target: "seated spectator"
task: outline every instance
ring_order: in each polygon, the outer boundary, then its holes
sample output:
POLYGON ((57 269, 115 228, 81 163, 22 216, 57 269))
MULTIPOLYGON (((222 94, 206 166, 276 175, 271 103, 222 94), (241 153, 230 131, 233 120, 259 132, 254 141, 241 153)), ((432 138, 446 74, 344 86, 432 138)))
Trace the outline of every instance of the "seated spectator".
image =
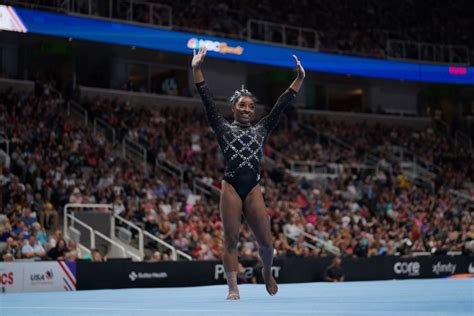
POLYGON ((106 260, 106 259, 101 253, 98 249, 92 249, 91 252, 91 258, 92 262, 105 262, 106 260))
POLYGON ((72 192, 69 198, 69 203, 75 204, 79 204, 83 203, 83 198, 81 192, 79 188, 75 187, 72 192))
POLYGON ((6 246, 4 250, 2 251, 1 255, 4 261, 8 260, 5 260, 5 256, 11 257, 12 261, 13 260, 21 258, 21 251, 19 243, 14 239, 14 238, 10 237, 6 240, 6 246))
POLYGON ((344 271, 341 266, 341 258, 339 257, 334 257, 331 263, 325 271, 324 280, 330 282, 340 282, 344 281, 345 278, 344 271))
POLYGON ((44 205, 44 209, 43 210, 40 214, 40 223, 44 228, 46 223, 50 229, 56 230, 58 227, 58 213, 51 203, 47 201, 44 205))
POLYGON ((8 240, 10 237, 14 237, 18 235, 14 233, 9 220, 6 216, 2 219, 2 224, 0 227, 0 242, 4 242, 8 240))
POLYGON ((20 221, 16 223, 17 224, 13 227, 12 231, 15 236, 19 236, 17 237, 21 240, 28 240, 29 236, 30 236, 30 232, 28 226, 22 221, 20 221))
POLYGON ((43 245, 47 244, 48 240, 47 234, 46 233, 44 229, 41 225, 40 223, 36 222, 33 225, 33 234, 35 235, 38 242, 43 245))
POLYGON ((149 261, 150 262, 158 262, 163 261, 162 255, 161 252, 157 251, 155 251, 152 255, 149 261))
POLYGON ((68 252, 66 255, 70 254, 69 255, 70 258, 74 257, 76 259, 82 259, 82 254, 75 240, 71 239, 70 239, 67 244, 68 252))
POLYGON ((63 239, 63 235, 61 230, 59 229, 57 229, 54 233, 54 234, 49 237, 48 247, 51 249, 52 248, 54 248, 59 240, 63 239))
POLYGON ((55 247, 50 249, 47 253, 47 255, 50 259, 55 260, 63 260, 65 255, 69 250, 66 245, 66 242, 63 240, 65 239, 59 239, 57 242, 55 247))
POLYGON ((33 224, 33 223, 37 222, 36 214, 34 212, 33 214, 30 206, 23 207, 21 220, 27 227, 31 227, 33 224))
POLYGON ((35 236, 34 235, 30 235, 28 239, 28 242, 23 246, 21 251, 23 256, 24 257, 29 259, 38 260, 42 260, 46 254, 44 249, 41 244, 37 241, 35 236))

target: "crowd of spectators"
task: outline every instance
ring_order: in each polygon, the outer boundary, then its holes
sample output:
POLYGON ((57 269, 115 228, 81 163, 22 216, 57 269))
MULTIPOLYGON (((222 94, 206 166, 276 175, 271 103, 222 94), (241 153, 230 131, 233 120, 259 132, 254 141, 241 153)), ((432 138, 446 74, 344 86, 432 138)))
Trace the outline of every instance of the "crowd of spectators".
MULTIPOLYGON (((23 258, 75 258, 85 255, 61 238, 58 224, 64 203, 111 203, 114 211, 198 260, 220 259, 222 249, 223 235, 217 202, 208 196, 192 192, 188 183, 181 187, 179 179, 165 174, 151 164, 146 171, 141 165, 122 157, 101 133, 94 134, 80 122, 66 116, 57 97, 49 96, 32 96, 6 91, 0 95, 0 107, 5 125, 3 129, 10 142, 11 162, 3 164, 0 174, 1 196, 1 215, 0 240, 7 243, 4 260, 23 258)), ((271 220, 276 256, 323 256, 328 254, 322 247, 307 247, 300 231, 308 232, 328 244, 339 248, 343 256, 375 256, 418 252, 445 253, 449 251, 472 252, 474 235, 472 212, 468 201, 453 198, 442 187, 433 191, 414 185, 400 171, 387 172, 382 169, 354 168, 347 163, 353 153, 333 148, 327 144, 314 144, 309 134, 298 129, 276 131, 270 145, 312 143, 320 148, 314 157, 312 146, 302 151, 297 145, 278 148, 290 157, 328 162, 335 158, 340 166, 338 176, 321 181, 293 177, 286 170, 283 162, 276 161, 276 167, 263 166, 261 183, 271 220), (304 135, 298 143, 297 133, 304 135)), ((116 129, 118 138, 127 137, 144 145, 153 157, 171 161, 187 170, 189 181, 196 177, 219 188, 223 162, 214 136, 207 125, 203 113, 197 110, 136 108, 119 100, 97 99, 83 102, 91 117, 100 117, 116 129)), ((382 127, 376 133, 357 125, 330 124, 323 122, 314 126, 334 136, 340 137, 363 148, 377 144, 393 144, 410 147, 418 138, 411 139, 412 131, 394 136, 398 129, 382 127), (366 138, 351 136, 367 133, 366 138)), ((257 247, 248 226, 244 224, 241 231, 240 253, 243 258, 256 258, 257 247)), ((446 141, 423 133, 419 146, 438 146, 446 141)), ((169 260, 169 253, 154 252, 149 259, 153 261, 169 260)))
POLYGON ((436 174, 434 181, 437 188, 444 186, 445 188, 464 189, 467 184, 472 186, 474 182, 474 167, 469 149, 458 145, 448 136, 430 126, 423 129, 417 129, 404 126, 388 126, 380 124, 371 125, 364 123, 349 123, 341 121, 336 124, 324 118, 309 118, 304 121, 316 131, 341 140, 352 145, 360 157, 366 154, 376 154, 388 160, 390 156, 398 151, 398 155, 402 154, 409 160, 417 159, 427 170, 436 174))
MULTIPOLYGON (((324 51, 380 57, 387 56, 387 40, 391 39, 443 45, 458 45, 473 49, 474 39, 471 34, 474 24, 473 20, 474 8, 468 0, 444 1, 434 0, 419 2, 409 0, 397 1, 387 1, 365 0, 356 2, 348 0, 291 0, 287 1, 275 0, 263 0, 258 2, 237 0, 223 1, 207 0, 186 2, 169 0, 151 1, 137 1, 115 0, 111 8, 105 1, 91 0, 91 5, 86 1, 77 1, 69 9, 76 12, 154 24, 177 29, 235 38, 247 39, 248 21, 252 19, 314 30, 314 32, 304 32, 299 35, 294 29, 288 29, 283 35, 276 27, 271 31, 270 40, 281 43, 286 37, 286 44, 316 48, 324 51)), ((414 53, 419 59, 433 60, 434 52, 429 50, 414 53)), ((34 0, 30 3, 56 7, 56 1, 44 0, 34 0)), ((255 28, 251 38, 266 39, 261 28, 255 28)), ((389 56, 396 56, 404 50, 394 50, 389 56)), ((465 52, 459 51, 462 59, 453 61, 466 60, 465 52)))

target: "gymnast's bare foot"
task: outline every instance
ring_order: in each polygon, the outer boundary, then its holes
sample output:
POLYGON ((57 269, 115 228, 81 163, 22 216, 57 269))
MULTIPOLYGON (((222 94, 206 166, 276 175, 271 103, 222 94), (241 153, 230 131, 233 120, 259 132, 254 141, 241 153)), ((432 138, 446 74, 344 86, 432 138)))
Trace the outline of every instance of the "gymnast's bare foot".
POLYGON ((272 275, 271 274, 271 269, 268 269, 268 272, 264 267, 262 270, 262 275, 265 282, 267 293, 268 291, 269 295, 274 296, 278 291, 278 287, 276 281, 272 275))
POLYGON ((226 299, 229 300, 240 300, 240 297, 238 288, 234 288, 236 289, 229 289, 229 291, 228 295, 226 299))

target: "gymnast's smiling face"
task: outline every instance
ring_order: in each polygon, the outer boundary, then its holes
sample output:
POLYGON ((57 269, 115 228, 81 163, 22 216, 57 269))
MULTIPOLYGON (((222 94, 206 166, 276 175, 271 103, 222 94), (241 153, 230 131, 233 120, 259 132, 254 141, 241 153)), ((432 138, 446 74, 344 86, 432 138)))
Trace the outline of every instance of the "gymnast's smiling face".
POLYGON ((248 96, 243 96, 239 98, 237 102, 233 105, 232 110, 234 114, 234 119, 240 123, 246 124, 252 122, 255 116, 255 108, 256 108, 254 99, 248 96))

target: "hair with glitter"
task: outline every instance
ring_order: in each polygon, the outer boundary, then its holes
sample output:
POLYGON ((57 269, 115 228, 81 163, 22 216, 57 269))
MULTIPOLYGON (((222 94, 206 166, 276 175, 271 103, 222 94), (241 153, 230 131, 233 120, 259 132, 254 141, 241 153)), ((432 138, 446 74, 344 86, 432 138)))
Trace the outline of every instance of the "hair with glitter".
POLYGON ((244 85, 242 85, 242 87, 240 90, 236 90, 230 98, 229 100, 232 106, 234 106, 238 101, 242 97, 249 97, 255 102, 253 103, 257 103, 258 100, 257 99, 250 91, 244 88, 244 85))

